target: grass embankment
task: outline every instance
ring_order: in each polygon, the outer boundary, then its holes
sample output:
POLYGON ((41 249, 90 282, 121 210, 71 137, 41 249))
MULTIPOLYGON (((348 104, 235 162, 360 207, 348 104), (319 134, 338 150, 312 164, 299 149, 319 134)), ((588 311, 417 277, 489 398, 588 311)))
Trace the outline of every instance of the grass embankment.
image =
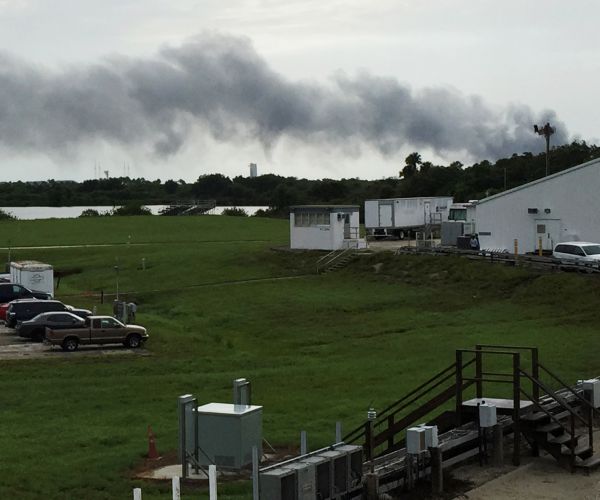
MULTIPOLYGON (((600 373, 596 337, 600 283, 595 277, 572 275, 541 275, 525 270, 492 266, 463 259, 380 255, 361 258, 346 270, 330 275, 302 277, 292 280, 181 288, 206 283, 301 274, 312 271, 315 254, 282 254, 269 249, 287 241, 287 222, 217 217, 171 218, 143 218, 86 220, 1 223, 0 231, 15 244, 121 243, 126 237, 149 245, 17 251, 16 258, 33 258, 52 262, 57 267, 81 267, 82 273, 64 278, 59 290, 72 304, 92 306, 92 298, 76 295, 90 291, 114 291, 118 258, 120 289, 132 291, 140 305, 138 317, 151 333, 150 357, 80 358, 3 362, 0 371, 0 413, 2 420, 0 480, 0 498, 68 498, 109 499, 128 496, 133 486, 142 484, 145 498, 169 498, 168 487, 131 480, 131 472, 146 453, 146 425, 154 426, 160 452, 176 449, 176 397, 190 391, 202 402, 231 400, 231 379, 243 376, 253 381, 253 401, 264 406, 264 436, 273 444, 297 443, 300 429, 308 430, 310 447, 327 444, 333 439, 335 420, 341 420, 347 430, 361 422, 369 405, 382 408, 452 362, 455 348, 481 343, 538 345, 545 363, 569 380, 600 373), (137 269, 146 257, 147 270, 137 269), (228 239, 231 243, 206 243, 228 239)), ((247 484, 221 486, 220 497, 247 498, 251 492, 247 484)))

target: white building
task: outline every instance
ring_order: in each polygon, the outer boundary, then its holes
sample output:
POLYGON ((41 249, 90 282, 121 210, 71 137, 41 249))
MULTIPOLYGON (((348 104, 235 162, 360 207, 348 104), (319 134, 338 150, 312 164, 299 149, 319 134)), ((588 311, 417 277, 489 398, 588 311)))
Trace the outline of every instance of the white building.
POLYGON ((249 166, 249 174, 251 178, 257 177, 258 174, 257 169, 257 164, 255 163, 250 163, 249 166))
POLYGON ((576 240, 598 242, 600 237, 600 159, 591 161, 481 200, 476 205, 476 226, 481 248, 514 251, 514 241, 518 240, 519 253, 533 252, 537 250, 540 237, 544 250, 550 250, 559 242, 576 240))
POLYGON ((295 249, 305 249, 336 250, 350 247, 355 248, 366 248, 366 240, 359 235, 359 206, 311 205, 290 207, 290 248, 295 249))

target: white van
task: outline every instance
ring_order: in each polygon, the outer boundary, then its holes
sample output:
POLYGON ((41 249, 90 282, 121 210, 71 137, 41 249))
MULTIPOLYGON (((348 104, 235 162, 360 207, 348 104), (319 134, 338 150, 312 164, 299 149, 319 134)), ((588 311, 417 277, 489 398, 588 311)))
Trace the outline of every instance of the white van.
POLYGON ((555 245, 553 252, 553 257, 560 260, 562 262, 569 262, 584 263, 600 265, 600 244, 588 242, 565 242, 555 245))

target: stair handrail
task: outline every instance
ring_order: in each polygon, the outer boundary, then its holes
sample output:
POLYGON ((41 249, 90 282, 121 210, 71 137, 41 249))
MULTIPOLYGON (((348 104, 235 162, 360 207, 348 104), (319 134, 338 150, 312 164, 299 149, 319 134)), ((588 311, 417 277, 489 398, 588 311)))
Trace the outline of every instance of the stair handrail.
POLYGON ((536 379, 520 368, 519 372, 523 375, 530 379, 533 383, 537 385, 545 392, 555 400, 573 416, 586 426, 590 426, 590 423, 585 421, 567 402, 566 400, 559 396, 542 382, 536 379))
POLYGON ((594 412, 598 413, 598 409, 597 409, 587 400, 562 381, 560 378, 550 371, 540 363, 538 361, 538 366, 543 370, 562 386, 562 387, 570 392, 593 413, 594 412))
POLYGON ((339 253, 332 256, 329 260, 325 261, 322 265, 318 266, 317 270, 328 267, 338 260, 347 253, 351 250, 355 250, 353 248, 347 247, 340 252, 339 249, 335 251, 339 253))
MULTIPOLYGON (((390 417, 395 415, 420 399, 447 380, 455 376, 456 368, 456 361, 450 365, 387 407, 377 415, 377 419, 372 427, 378 427, 390 417), (431 387, 427 387, 443 375, 444 377, 431 387), (411 401, 405 404, 405 401, 412 397, 411 401)), ((342 441, 347 442, 352 442, 358 439, 362 436, 366 437, 365 426, 364 422, 343 437, 342 441)), ((469 366, 475 362, 475 357, 469 361, 463 364, 463 369, 469 366)))
POLYGON ((526 391, 521 388, 521 393, 532 402, 535 406, 549 417, 553 421, 566 431, 568 432, 564 425, 551 413, 538 402, 533 399, 526 391))
POLYGON ((331 251, 325 255, 320 257, 316 262, 317 265, 323 260, 327 258, 331 255, 339 251, 336 249, 331 251))

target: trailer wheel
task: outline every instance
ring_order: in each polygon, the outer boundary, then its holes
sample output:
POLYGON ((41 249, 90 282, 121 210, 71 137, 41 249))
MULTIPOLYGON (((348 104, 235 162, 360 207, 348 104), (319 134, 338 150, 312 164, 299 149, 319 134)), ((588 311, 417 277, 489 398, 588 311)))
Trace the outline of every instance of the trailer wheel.
POLYGON ((71 352, 77 350, 78 346, 78 340, 75 338, 72 337, 65 339, 62 344, 62 348, 64 351, 71 352))
POLYGON ((125 345, 130 348, 137 348, 141 346, 141 339, 140 335, 136 334, 132 334, 128 336, 126 340, 125 345))

